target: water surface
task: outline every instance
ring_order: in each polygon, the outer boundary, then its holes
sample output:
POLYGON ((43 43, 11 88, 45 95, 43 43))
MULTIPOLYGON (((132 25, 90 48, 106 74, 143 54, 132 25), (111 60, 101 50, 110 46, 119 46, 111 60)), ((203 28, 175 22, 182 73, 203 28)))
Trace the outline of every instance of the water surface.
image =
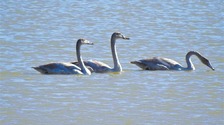
POLYGON ((20 1, 14 1, 8 0, 0 2, 0 51, 1 55, 0 62, 0 123, 3 125, 22 125, 26 124, 39 125, 48 125, 52 124, 65 125, 77 124, 82 125, 132 125, 155 124, 201 124, 205 125, 218 124, 224 124, 224 102, 223 73, 224 61, 223 56, 224 44, 223 1, 219 0, 211 1, 159 1, 140 1, 136 0, 128 1, 72 1, 68 0, 62 1, 30 1, 26 0, 20 1), (66 62, 76 60, 75 51, 75 45, 78 38, 85 38, 95 43, 95 46, 82 46, 82 53, 84 60, 93 59, 102 61, 112 66, 112 61, 109 42, 111 34, 116 31, 119 31, 132 39, 128 41, 120 40, 117 41, 118 54, 124 71, 119 74, 93 74, 89 76, 61 75, 41 75, 30 67, 51 62, 66 62), (183 71, 142 71, 136 66, 129 63, 130 61, 157 56, 161 56, 171 58, 185 65, 185 54, 191 50, 198 51, 210 60, 213 66, 217 70, 213 71, 204 65, 195 57, 191 57, 197 70, 188 72, 183 71))

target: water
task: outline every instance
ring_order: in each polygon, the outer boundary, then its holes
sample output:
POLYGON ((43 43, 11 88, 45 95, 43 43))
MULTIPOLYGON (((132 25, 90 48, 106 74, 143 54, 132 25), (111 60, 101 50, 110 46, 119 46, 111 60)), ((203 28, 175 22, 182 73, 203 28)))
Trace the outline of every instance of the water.
POLYGON ((3 125, 22 125, 26 124, 39 125, 72 125, 76 124, 81 125, 127 125, 160 124, 201 124, 205 125, 218 124, 224 124, 224 101, 223 73, 224 61, 223 57, 224 43, 224 24, 223 19, 224 15, 223 0, 205 1, 159 1, 140 1, 136 0, 128 1, 71 1, 67 0, 63 1, 31 1, 25 0, 12 1, 8 0, 0 2, 0 51, 1 55, 0 62, 0 114, 0 123, 3 125), (82 55, 85 60, 92 59, 102 61, 112 66, 112 62, 109 42, 111 34, 116 31, 119 31, 132 39, 128 41, 121 40, 117 41, 118 54, 124 71, 119 74, 93 74, 89 76, 61 75, 41 75, 30 67, 51 62, 67 62, 76 60, 75 53, 75 44, 77 39, 81 38, 85 38, 95 43, 95 46, 82 46, 82 55), (188 72, 166 71, 142 71, 136 66, 129 63, 131 61, 154 56, 161 56, 174 59, 185 65, 185 54, 191 50, 198 51, 210 60, 213 66, 217 70, 213 71, 200 63, 196 57, 192 57, 196 70, 188 72))

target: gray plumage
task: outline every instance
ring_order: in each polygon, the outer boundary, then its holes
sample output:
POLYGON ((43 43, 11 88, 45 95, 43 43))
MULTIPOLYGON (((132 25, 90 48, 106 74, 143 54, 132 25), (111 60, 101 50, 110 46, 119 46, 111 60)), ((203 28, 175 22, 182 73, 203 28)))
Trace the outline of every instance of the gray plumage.
MULTIPOLYGON (((129 40, 130 38, 124 36, 122 33, 118 32, 114 32, 111 37, 111 48, 114 65, 114 67, 112 68, 108 65, 104 63, 99 61, 93 60, 84 61, 84 64, 88 67, 92 67, 90 68, 94 70, 92 71, 98 73, 115 72, 120 72, 122 71, 122 67, 119 61, 116 49, 116 40, 119 39, 129 40)), ((76 62, 70 62, 76 65, 78 65, 78 63, 76 62)))
POLYGON ((35 67, 31 67, 43 74, 78 74, 91 75, 91 73, 84 64, 80 53, 80 48, 82 44, 86 44, 93 45, 93 43, 88 41, 88 40, 83 39, 79 39, 77 42, 76 47, 76 53, 79 64, 78 66, 73 64, 64 62, 54 63, 50 63, 42 65, 35 67))
POLYGON ((148 59, 144 59, 136 61, 131 61, 132 64, 135 64, 144 70, 195 70, 195 68, 191 60, 191 56, 194 55, 198 57, 201 62, 213 70, 215 69, 211 66, 209 60, 204 57, 198 52, 194 51, 191 51, 186 54, 186 59, 187 67, 184 67, 179 63, 171 59, 160 57, 156 57, 148 59))

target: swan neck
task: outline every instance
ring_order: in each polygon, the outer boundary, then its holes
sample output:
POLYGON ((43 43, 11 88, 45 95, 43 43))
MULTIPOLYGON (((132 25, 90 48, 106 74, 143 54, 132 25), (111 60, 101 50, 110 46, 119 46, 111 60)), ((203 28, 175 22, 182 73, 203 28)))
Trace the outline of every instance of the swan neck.
POLYGON ((76 46, 76 50, 77 58, 79 66, 80 67, 83 74, 90 75, 91 74, 89 70, 88 70, 84 64, 80 51, 81 44, 78 43, 76 46))
POLYGON ((194 55, 195 55, 195 53, 189 52, 188 54, 187 52, 186 59, 187 66, 186 70, 195 70, 195 68, 191 60, 191 56, 194 55))
POLYGON ((112 36, 111 39, 111 48, 114 65, 113 71, 114 69, 114 71, 118 71, 118 72, 122 71, 122 68, 118 58, 116 47, 116 38, 112 36))

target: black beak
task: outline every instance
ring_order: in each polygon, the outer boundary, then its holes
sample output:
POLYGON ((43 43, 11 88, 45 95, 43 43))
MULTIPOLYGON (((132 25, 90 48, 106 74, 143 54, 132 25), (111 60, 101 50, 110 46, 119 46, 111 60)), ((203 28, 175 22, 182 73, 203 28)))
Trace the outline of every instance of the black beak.
POLYGON ((92 42, 87 43, 90 45, 94 45, 94 43, 92 42))
POLYGON ((130 40, 130 38, 128 37, 123 36, 122 38, 126 40, 130 40))
POLYGON ((213 70, 214 72, 215 69, 211 66, 210 62, 207 66, 213 70))

